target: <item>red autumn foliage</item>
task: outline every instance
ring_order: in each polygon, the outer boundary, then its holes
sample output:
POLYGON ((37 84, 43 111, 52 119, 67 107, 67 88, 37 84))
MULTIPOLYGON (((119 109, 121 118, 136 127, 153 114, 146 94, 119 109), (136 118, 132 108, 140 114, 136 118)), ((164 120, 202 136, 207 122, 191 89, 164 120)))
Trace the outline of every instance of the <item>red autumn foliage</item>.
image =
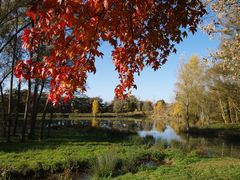
POLYGON ((65 96, 66 101, 70 99, 76 90, 86 91, 86 87, 87 73, 96 73, 95 58, 104 56, 99 49, 101 42, 105 41, 114 47, 112 54, 114 64, 117 72, 119 73, 120 83, 115 89, 115 93, 117 97, 125 97, 127 93, 132 87, 137 87, 134 83, 134 75, 139 74, 145 66, 151 66, 155 71, 166 62, 168 57, 171 52, 176 52, 175 45, 181 41, 187 35, 187 31, 194 33, 201 17, 206 13, 200 0, 184 1, 180 0, 102 0, 43 0, 39 1, 35 1, 25 14, 32 19, 34 26, 25 30, 22 36, 23 46, 31 53, 36 53, 41 47, 45 47, 46 54, 40 62, 33 59, 25 62, 21 61, 17 66, 15 70, 15 75, 26 79, 33 78, 48 78, 51 82, 51 91, 49 97, 53 102, 57 102, 61 96, 65 96))

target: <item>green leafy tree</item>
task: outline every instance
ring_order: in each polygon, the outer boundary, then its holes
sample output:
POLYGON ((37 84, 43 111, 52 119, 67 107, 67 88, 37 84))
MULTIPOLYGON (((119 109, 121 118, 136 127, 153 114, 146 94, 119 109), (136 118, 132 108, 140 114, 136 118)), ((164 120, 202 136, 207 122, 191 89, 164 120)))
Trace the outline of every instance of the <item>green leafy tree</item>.
POLYGON ((113 112, 118 113, 123 112, 124 102, 123 100, 118 100, 120 99, 115 98, 112 103, 113 105, 113 112))
POLYGON ((139 101, 136 97, 132 96, 127 97, 129 98, 123 99, 114 98, 113 103, 112 101, 113 107, 113 112, 118 113, 131 112, 135 112, 133 111, 138 110, 139 102, 139 101))
POLYGON ((154 110, 153 105, 154 104, 150 101, 144 101, 142 106, 142 110, 145 112, 150 112, 154 110))

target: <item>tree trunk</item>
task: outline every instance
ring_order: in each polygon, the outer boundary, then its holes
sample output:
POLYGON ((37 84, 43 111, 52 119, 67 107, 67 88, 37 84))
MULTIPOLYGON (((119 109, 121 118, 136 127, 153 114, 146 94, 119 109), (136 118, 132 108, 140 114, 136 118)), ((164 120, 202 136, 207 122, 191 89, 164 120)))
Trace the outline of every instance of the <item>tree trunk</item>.
POLYGON ((30 131, 28 135, 29 140, 30 139, 33 139, 35 134, 35 127, 36 119, 37 103, 38 89, 39 83, 38 85, 38 80, 35 80, 34 93, 33 95, 32 106, 31 118, 30 125, 30 131))
POLYGON ((49 138, 50 137, 51 125, 53 117, 54 109, 53 105, 52 104, 51 109, 50 117, 48 125, 48 130, 47 137, 49 138))
POLYGON ((223 119, 225 124, 229 123, 228 122, 224 111, 224 107, 220 98, 219 97, 219 102, 221 113, 223 119))
POLYGON ((238 105, 236 105, 233 101, 232 103, 235 114, 235 122, 238 123, 239 121, 240 107, 239 109, 238 105))
MULTIPOLYGON (((13 94, 12 96, 13 86, 14 70, 16 58, 17 44, 17 34, 16 34, 14 38, 13 56, 12 60, 11 69, 11 75, 10 82, 9 95, 8 112, 8 123, 7 138, 7 142, 10 142, 11 140, 10 138, 11 134, 12 118, 12 102, 13 94)), ((16 26, 15 28, 17 33, 18 26, 18 19, 16 19, 16 26)))
POLYGON ((17 103, 15 117, 14 127, 13 132, 13 136, 16 136, 17 129, 19 116, 20 103, 21 97, 21 82, 19 82, 18 85, 17 99, 17 103))
POLYGON ((49 99, 47 99, 45 104, 42 117, 41 124, 40 136, 40 140, 44 139, 43 138, 44 130, 44 125, 46 117, 47 108, 49 103, 48 100, 49 99))
MULTIPOLYGON (((11 76, 10 83, 9 96, 8 111, 8 120, 7 135, 7 142, 10 142, 11 140, 10 136, 11 134, 12 118, 12 97, 13 81, 13 72, 12 70, 11 76)), ((13 69, 14 65, 12 65, 12 69, 13 69)), ((14 59, 12 63, 13 64, 14 64, 14 59)))
MULTIPOLYGON (((13 136, 16 136, 18 124, 19 116, 20 107, 21 95, 21 83, 19 80, 18 84, 17 99, 16 109, 15 118, 14 126, 13 131, 13 136)), ((19 62, 18 58, 19 60, 22 56, 21 49, 20 47, 20 57, 17 56, 17 64, 19 62)), ((16 31, 16 35, 17 37, 18 24, 17 22, 16 26, 17 26, 16 31)), ((17 21, 18 23, 18 17, 17 18, 16 22, 17 21)), ((17 16, 18 16, 18 13, 17 11, 17 16)))
POLYGON ((231 123, 238 122, 234 120, 236 120, 235 117, 235 109, 231 99, 229 98, 228 104, 229 102, 229 107, 230 115, 231 123))
POLYGON ((187 130, 188 132, 190 127, 189 118, 189 102, 187 99, 186 108, 186 117, 185 117, 187 125, 187 130))
POLYGON ((39 95, 37 99, 37 105, 36 109, 38 110, 40 101, 42 96, 43 90, 45 85, 45 81, 42 81, 41 89, 40 90, 39 95))
POLYGON ((235 109, 235 122, 238 123, 239 121, 238 112, 236 108, 235 109))
POLYGON ((226 103, 227 107, 226 105, 227 115, 228 123, 232 123, 231 112, 230 100, 228 98, 226 103))
POLYGON ((5 107, 6 107, 4 96, 3 91, 2 85, 0 83, 0 89, 1 97, 2 105, 3 115, 2 113, 3 117, 3 136, 6 136, 7 120, 7 115, 5 107))
POLYGON ((36 111, 35 111, 33 119, 36 124, 37 117, 39 106, 43 91, 45 85, 45 81, 42 81, 41 89, 40 90, 36 103, 36 111))
POLYGON ((28 80, 28 90, 26 102, 24 115, 24 119, 22 131, 21 141, 24 142, 25 140, 25 136, 27 125, 28 115, 30 102, 31 90, 31 80, 28 80))

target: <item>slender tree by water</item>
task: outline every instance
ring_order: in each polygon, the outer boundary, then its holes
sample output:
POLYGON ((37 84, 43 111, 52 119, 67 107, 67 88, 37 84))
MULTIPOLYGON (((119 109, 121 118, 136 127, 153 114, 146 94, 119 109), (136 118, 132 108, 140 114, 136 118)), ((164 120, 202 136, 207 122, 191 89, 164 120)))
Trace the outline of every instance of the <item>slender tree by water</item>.
POLYGON ((99 111, 99 103, 97 99, 94 99, 92 103, 92 113, 95 117, 99 111))

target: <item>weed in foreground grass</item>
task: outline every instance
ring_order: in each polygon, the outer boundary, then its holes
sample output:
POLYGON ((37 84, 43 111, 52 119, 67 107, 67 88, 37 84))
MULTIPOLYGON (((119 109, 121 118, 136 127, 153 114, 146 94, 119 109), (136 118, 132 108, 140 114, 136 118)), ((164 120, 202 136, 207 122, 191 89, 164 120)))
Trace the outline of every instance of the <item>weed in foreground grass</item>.
POLYGON ((97 156, 97 157, 95 161, 92 161, 92 171, 95 177, 111 177, 113 175, 118 162, 119 162, 119 159, 118 159, 115 151, 113 150, 109 150, 105 153, 97 156))

